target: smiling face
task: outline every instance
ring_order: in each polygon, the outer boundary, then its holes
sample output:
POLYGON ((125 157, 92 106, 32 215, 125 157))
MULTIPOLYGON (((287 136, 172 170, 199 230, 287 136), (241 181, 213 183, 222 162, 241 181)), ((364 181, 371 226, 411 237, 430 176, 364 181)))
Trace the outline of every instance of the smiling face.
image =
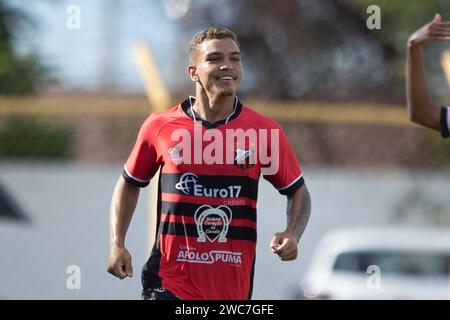
POLYGON ((240 57, 240 51, 236 42, 230 38, 225 38, 221 39, 212 39, 203 41, 197 46, 195 54, 191 61, 188 70, 191 79, 201 85, 208 94, 208 96, 234 96, 239 86, 240 81, 242 77, 242 67, 240 57))

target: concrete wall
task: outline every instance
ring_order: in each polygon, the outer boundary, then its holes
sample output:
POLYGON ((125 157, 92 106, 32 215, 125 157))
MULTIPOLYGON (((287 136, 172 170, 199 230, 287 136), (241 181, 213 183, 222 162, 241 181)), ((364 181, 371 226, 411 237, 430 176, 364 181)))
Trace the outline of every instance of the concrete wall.
MULTIPOLYGON (((133 257, 134 275, 133 279, 119 280, 106 273, 106 263, 108 251, 108 213, 111 196, 115 183, 121 171, 122 165, 89 166, 60 163, 39 163, 1 162, 0 167, 0 183, 18 203, 29 219, 23 221, 0 218, 0 286, 0 299, 140 299, 140 269, 148 257, 149 222, 148 215, 149 188, 142 190, 140 200, 127 236, 127 246, 133 257), (78 265, 81 270, 81 289, 70 290, 65 286, 69 276, 66 272, 69 265, 78 265)), ((257 258, 253 299, 289 299, 294 297, 319 239, 327 232, 337 228, 362 225, 388 225, 394 222, 416 224, 449 223, 448 200, 450 196, 450 174, 439 172, 375 171, 347 171, 318 168, 304 168, 306 181, 312 195, 313 209, 309 225, 300 243, 300 254, 298 260, 291 262, 281 262, 268 248, 273 233, 283 230, 286 222, 286 201, 268 182, 261 180, 258 207, 258 235, 257 258), (430 208, 437 212, 427 212, 430 208), (405 210, 412 214, 404 215, 405 210)))

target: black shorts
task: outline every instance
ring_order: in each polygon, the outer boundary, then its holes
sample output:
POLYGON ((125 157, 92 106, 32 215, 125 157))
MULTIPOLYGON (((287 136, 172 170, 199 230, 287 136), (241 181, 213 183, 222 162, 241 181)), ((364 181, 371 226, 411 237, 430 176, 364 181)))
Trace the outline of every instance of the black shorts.
POLYGON ((166 289, 159 287, 154 287, 152 288, 147 288, 142 290, 142 299, 145 300, 182 300, 176 296, 172 293, 166 289))

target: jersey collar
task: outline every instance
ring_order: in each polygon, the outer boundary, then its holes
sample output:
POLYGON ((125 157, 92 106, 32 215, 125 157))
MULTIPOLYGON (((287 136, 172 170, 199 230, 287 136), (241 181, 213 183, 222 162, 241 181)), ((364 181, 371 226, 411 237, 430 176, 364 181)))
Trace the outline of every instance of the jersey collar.
POLYGON ((201 123, 204 127, 208 129, 215 128, 221 125, 228 123, 237 117, 241 113, 243 106, 239 99, 235 96, 235 106, 233 111, 226 119, 220 120, 213 122, 209 122, 198 117, 195 114, 192 107, 195 101, 195 97, 190 96, 181 103, 181 107, 184 113, 196 122, 201 123))

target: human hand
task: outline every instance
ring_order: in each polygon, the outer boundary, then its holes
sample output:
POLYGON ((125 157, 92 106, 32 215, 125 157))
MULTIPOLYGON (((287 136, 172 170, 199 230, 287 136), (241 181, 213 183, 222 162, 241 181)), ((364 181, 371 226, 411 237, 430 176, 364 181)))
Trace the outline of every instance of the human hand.
POLYGON ((297 240, 295 236, 285 231, 284 232, 276 233, 272 239, 270 247, 272 252, 278 254, 281 260, 285 261, 296 260, 298 252, 297 244, 297 240))
POLYGON ((121 247, 113 245, 110 249, 109 257, 108 262, 108 267, 107 271, 118 278, 123 279, 127 277, 133 277, 133 272, 131 260, 131 255, 125 247, 121 247))
POLYGON ((442 41, 450 39, 450 21, 441 22, 441 18, 439 14, 436 14, 433 20, 414 32, 408 39, 408 45, 413 46, 420 46, 433 41, 442 41))

